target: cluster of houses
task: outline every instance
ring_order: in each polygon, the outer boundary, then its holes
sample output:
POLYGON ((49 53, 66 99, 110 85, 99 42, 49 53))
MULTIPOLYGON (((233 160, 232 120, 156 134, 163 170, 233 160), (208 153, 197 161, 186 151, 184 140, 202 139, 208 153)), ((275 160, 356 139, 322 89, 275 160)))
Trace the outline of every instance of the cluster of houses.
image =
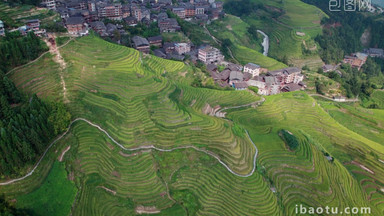
MULTIPOLYGON (((33 31, 36 35, 40 36, 45 35, 46 32, 45 29, 40 28, 40 20, 38 19, 30 19, 32 20, 27 20, 24 25, 14 29, 9 30, 9 32, 13 32, 18 31, 22 34, 20 35, 26 35, 28 32, 33 31)), ((3 21, 0 20, 0 36, 5 36, 5 27, 3 21)))
POLYGON ((57 11, 63 20, 63 23, 70 34, 77 35, 83 35, 88 33, 88 29, 91 28, 103 35, 108 37, 109 31, 108 26, 104 24, 103 19, 123 21, 130 26, 134 26, 141 22, 148 25, 153 22, 157 22, 161 32, 175 32, 181 29, 176 19, 168 18, 166 11, 171 11, 181 18, 192 21, 205 22, 219 18, 223 13, 223 2, 215 2, 215 0, 191 0, 188 2, 180 1, 175 6, 171 0, 131 0, 125 4, 110 0, 42 0, 41 6, 57 11))
POLYGON ((265 95, 271 95, 278 94, 282 92, 288 92, 301 90, 307 87, 303 82, 304 76, 299 68, 295 67, 286 68, 278 70, 270 71, 266 69, 262 68, 258 65, 253 63, 249 63, 243 66, 237 64, 229 63, 222 72, 218 72, 218 67, 213 64, 208 64, 207 69, 210 73, 212 77, 220 86, 225 87, 227 86, 235 88, 237 90, 242 90, 246 89, 250 86, 254 86, 258 88, 258 94, 265 95))
MULTIPOLYGON (((352 55, 346 55, 343 60, 342 63, 349 64, 353 68, 357 68, 359 71, 366 62, 368 57, 369 56, 373 58, 384 58, 384 49, 376 48, 367 48, 369 49, 364 49, 364 51, 351 54, 352 55)), ((342 75, 340 71, 336 69, 338 69, 338 65, 324 65, 322 68, 324 73, 332 72, 332 71, 336 72, 341 75, 342 75)))
POLYGON ((350 64, 353 68, 357 68, 359 71, 361 68, 365 63, 367 59, 368 55, 364 53, 359 52, 357 53, 353 53, 352 55, 348 55, 344 57, 343 62, 343 63, 348 64, 350 64))
POLYGON ((132 44, 134 48, 146 54, 150 53, 151 47, 154 47, 153 54, 159 57, 163 58, 176 60, 183 61, 187 55, 191 57, 196 60, 196 50, 193 44, 189 42, 164 42, 163 44, 163 39, 161 35, 145 38, 138 36, 134 36, 132 39, 132 44))

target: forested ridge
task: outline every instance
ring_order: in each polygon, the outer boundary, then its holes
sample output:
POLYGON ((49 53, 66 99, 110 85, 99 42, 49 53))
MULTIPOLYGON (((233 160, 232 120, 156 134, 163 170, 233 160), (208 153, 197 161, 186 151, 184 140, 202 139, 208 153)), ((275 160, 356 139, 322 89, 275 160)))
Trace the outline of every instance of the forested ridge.
POLYGON ((4 71, 8 70, 13 67, 21 65, 26 63, 37 58, 41 53, 48 50, 47 46, 32 32, 29 32, 26 36, 22 36, 17 30, 17 32, 7 33, 5 37, 0 37, 0 69, 4 71))
MULTIPOLYGON (((365 30, 369 29, 370 35, 370 39, 366 45, 369 47, 384 48, 384 41, 382 37, 384 34, 384 22, 379 20, 376 16, 367 12, 346 12, 342 10, 337 12, 333 12, 329 11, 328 1, 306 0, 302 1, 317 6, 330 16, 322 20, 323 30, 323 34, 316 37, 315 39, 319 44, 321 48, 320 52, 320 56, 325 63, 330 64, 336 64, 342 61, 345 55, 349 55, 356 52, 361 52, 364 48, 360 39, 365 30)), ((344 89, 347 96, 352 97, 368 98, 372 94, 374 89, 383 88, 384 84, 384 63, 381 59, 368 57, 367 61, 359 71, 347 64, 341 64, 342 77, 334 72, 325 74, 329 77, 340 83, 344 89)), ((316 88, 318 93, 323 94, 324 87, 320 82, 316 82, 316 88)))
POLYGON ((384 34, 384 22, 376 17, 375 15, 369 13, 344 11, 331 12, 329 9, 329 1, 307 0, 302 1, 317 6, 329 15, 329 19, 325 18, 321 21, 324 27, 322 35, 317 36, 315 40, 322 46, 321 57, 325 63, 336 63, 343 59, 344 55, 348 55, 354 52, 362 51, 363 47, 360 40, 363 33, 366 29, 369 29, 371 37, 368 45, 369 47, 384 48, 384 41, 382 37, 384 34))
POLYGON ((43 152, 51 140, 65 129, 69 123, 71 115, 66 110, 63 104, 51 102, 53 103, 44 102, 35 95, 29 98, 19 92, 12 81, 0 71, 0 149, 0 177, 5 178, 21 174, 26 164, 34 164, 43 152))

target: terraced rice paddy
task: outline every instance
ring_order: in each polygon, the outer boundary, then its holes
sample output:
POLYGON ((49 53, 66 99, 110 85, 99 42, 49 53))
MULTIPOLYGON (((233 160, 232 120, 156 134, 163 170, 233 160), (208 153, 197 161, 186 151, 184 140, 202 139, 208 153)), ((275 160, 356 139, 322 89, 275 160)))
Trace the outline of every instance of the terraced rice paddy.
MULTIPOLYGON (((262 54, 261 40, 257 42, 249 38, 247 32, 249 25, 238 17, 230 15, 226 15, 226 17, 222 20, 218 20, 207 26, 212 35, 213 35, 222 42, 225 39, 229 39, 233 43, 232 52, 234 56, 240 63, 244 65, 250 62, 258 64, 265 68, 272 70, 280 69, 288 66, 271 58, 267 57, 262 54)), ((262 38, 262 35, 259 37, 262 38)))
MULTIPOLYGON (((32 194, 42 186, 55 160, 70 146, 63 159, 68 179, 76 185, 77 191, 71 210, 73 215, 133 215, 141 213, 165 215, 292 215, 296 204, 311 206, 370 206, 375 216, 384 214, 383 195, 380 191, 384 174, 380 160, 384 161, 382 137, 365 136, 346 126, 337 118, 327 113, 325 107, 303 92, 291 93, 268 97, 262 105, 256 108, 227 109, 226 119, 208 115, 214 109, 252 103, 261 99, 246 91, 223 91, 190 87, 193 77, 192 71, 182 63, 143 55, 135 50, 109 43, 91 35, 72 41, 60 51, 68 67, 63 72, 69 100, 68 106, 73 118, 86 118, 105 129, 112 138, 127 148, 150 146, 167 149, 192 145, 199 149, 210 151, 218 157, 236 173, 247 174, 252 170, 255 150, 245 133, 245 128, 260 151, 257 160, 257 171, 249 177, 241 177, 232 174, 212 156, 193 149, 180 149, 169 152, 150 150, 124 151, 98 129, 82 121, 75 122, 66 136, 52 147, 34 174, 26 179, 7 186, 0 186, 0 191, 9 200, 32 194), (290 131, 301 143, 296 151, 289 151, 276 132, 282 129, 290 131), (334 162, 328 161, 323 152, 327 152, 335 158, 334 162)), ((52 60, 47 56, 26 69, 21 68, 10 75, 19 88, 30 94, 35 93, 62 101, 62 87, 52 60), (46 77, 27 85, 35 77, 46 77), (47 70, 40 64, 51 65, 47 70)))
POLYGON ((3 2, 0 2, 0 20, 2 20, 7 25, 11 27, 18 27, 25 24, 26 21, 32 19, 39 19, 43 21, 44 22, 47 20, 51 19, 56 15, 47 9, 43 8, 37 8, 33 6, 27 5, 12 7, 11 7, 7 4, 3 2))

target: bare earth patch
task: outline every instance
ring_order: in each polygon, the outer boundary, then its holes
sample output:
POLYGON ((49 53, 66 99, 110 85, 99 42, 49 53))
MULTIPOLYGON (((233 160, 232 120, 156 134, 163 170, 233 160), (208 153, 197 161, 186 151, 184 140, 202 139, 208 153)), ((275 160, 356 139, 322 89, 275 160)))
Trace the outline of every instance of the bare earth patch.
POLYGON ((103 186, 98 186, 98 187, 103 189, 107 191, 108 192, 113 193, 111 194, 116 195, 116 191, 110 189, 103 186))
POLYGON ((233 30, 231 26, 232 25, 228 25, 225 27, 229 30, 233 30))
POLYGON ((136 153, 128 154, 124 153, 121 151, 120 150, 119 154, 124 157, 130 157, 138 155, 140 153, 136 153))
POLYGON ((183 72, 179 72, 179 74, 180 76, 185 77, 187 73, 187 71, 183 72))
POLYGON ((61 163, 66 152, 70 150, 71 146, 69 146, 65 149, 64 149, 60 156, 58 160, 59 160, 61 163))
POLYGON ((159 211, 155 206, 137 206, 135 210, 137 212, 135 213, 142 214, 155 214, 160 213, 160 209, 159 211))
POLYGON ((111 144, 107 142, 106 144, 110 150, 113 150, 114 148, 115 147, 111 144))
POLYGON ((118 178, 119 178, 122 176, 118 173, 120 172, 114 171, 112 171, 112 175, 118 178))
POLYGON ((375 174, 373 171, 361 164, 355 161, 352 161, 351 164, 358 165, 359 167, 372 174, 375 174))

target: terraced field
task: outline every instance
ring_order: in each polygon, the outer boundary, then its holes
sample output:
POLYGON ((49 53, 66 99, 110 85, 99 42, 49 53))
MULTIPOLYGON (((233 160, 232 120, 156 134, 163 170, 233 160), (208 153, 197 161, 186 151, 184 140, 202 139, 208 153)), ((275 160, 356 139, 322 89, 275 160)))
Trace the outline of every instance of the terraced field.
POLYGON ((299 0, 283 0, 285 1, 275 0, 266 1, 256 0, 253 2, 261 3, 271 12, 278 12, 283 14, 281 16, 273 18, 273 14, 266 14, 266 12, 257 12, 247 16, 243 16, 242 19, 246 24, 255 26, 260 29, 268 35, 270 39, 270 45, 269 56, 276 59, 281 60, 288 57, 290 63, 294 64, 300 67, 307 65, 311 67, 317 67, 323 64, 317 53, 317 46, 313 39, 318 35, 322 33, 322 28, 320 22, 323 17, 327 16, 323 11, 311 5, 304 3, 299 0), (297 35, 297 32, 305 33, 305 36, 301 36, 297 35), (312 54, 304 53, 305 49, 312 54))
MULTIPOLYGON (((325 102, 320 105, 304 93, 291 93, 268 97, 265 103, 255 110, 251 109, 246 109, 239 111, 232 111, 228 116, 249 130, 253 140, 258 140, 257 145, 260 151, 259 163, 266 176, 279 193, 286 214, 293 214, 296 204, 304 203, 309 206, 372 206, 372 211, 378 215, 382 214, 384 209, 381 200, 384 198, 381 189, 383 174, 382 165, 380 160, 383 156, 383 137, 369 140, 363 131, 356 133, 349 129, 348 122, 338 122, 333 118, 325 113, 323 107, 325 102), (281 129, 290 130, 300 141, 299 151, 290 152, 276 134, 281 129), (329 162, 325 156, 325 152, 335 158, 334 162, 329 162)), ((379 133, 384 133, 382 127, 379 133)))
POLYGON ((56 17, 55 13, 44 8, 37 8, 33 6, 27 5, 12 7, 11 7, 7 4, 3 2, 0 2, 0 20, 2 20, 7 26, 14 27, 18 27, 22 25, 25 25, 25 21, 32 19, 38 19, 42 20, 43 23, 56 17))
POLYGON ((46 184, 51 169, 65 171, 67 179, 60 182, 73 182, 77 189, 67 196, 57 196, 57 202, 68 207, 68 197, 75 197, 71 209, 72 215, 125 215, 146 214, 169 215, 294 215, 296 203, 311 206, 370 206, 374 215, 382 215, 384 211, 382 188, 384 154, 383 137, 366 136, 346 126, 324 106, 303 92, 290 93, 267 97, 265 102, 257 108, 226 109, 226 118, 215 117, 213 113, 221 108, 252 103, 261 99, 246 91, 223 91, 190 87, 194 76, 192 70, 182 63, 170 61, 142 54, 132 49, 109 43, 92 35, 74 40, 60 50, 67 67, 61 72, 52 60, 52 56, 46 56, 29 67, 16 70, 10 76, 22 90, 30 94, 36 93, 48 100, 63 100, 63 90, 58 73, 62 74, 67 88, 68 106, 73 118, 85 118, 98 125, 114 139, 83 121, 76 121, 64 138, 51 147, 34 174, 21 181, 0 187, 0 193, 17 206, 22 207, 22 197, 31 196, 46 184), (297 151, 290 151, 277 133, 282 129, 288 130, 300 141, 297 151), (128 148, 155 146, 162 149, 191 146, 195 148, 179 149, 169 152, 146 149, 131 151, 122 149, 113 140, 128 148), (258 149, 256 173, 248 177, 234 175, 216 159, 218 158, 236 173, 243 175, 252 172, 255 149, 251 141, 255 143, 258 149), (333 163, 325 157, 325 152, 334 157, 333 163), (63 162, 55 162, 63 154, 63 162), (30 81, 43 76, 34 83, 30 81))
POLYGON ((225 39, 229 39, 233 44, 232 52, 234 56, 240 63, 244 65, 250 62, 258 64, 265 68, 272 70, 280 69, 288 66, 272 58, 264 56, 262 53, 262 49, 261 45, 262 39, 262 35, 258 36, 261 38, 260 41, 255 41, 249 38, 247 32, 249 25, 238 17, 230 15, 226 15, 225 19, 215 21, 210 25, 207 26, 212 35, 213 35, 222 42, 225 39))

